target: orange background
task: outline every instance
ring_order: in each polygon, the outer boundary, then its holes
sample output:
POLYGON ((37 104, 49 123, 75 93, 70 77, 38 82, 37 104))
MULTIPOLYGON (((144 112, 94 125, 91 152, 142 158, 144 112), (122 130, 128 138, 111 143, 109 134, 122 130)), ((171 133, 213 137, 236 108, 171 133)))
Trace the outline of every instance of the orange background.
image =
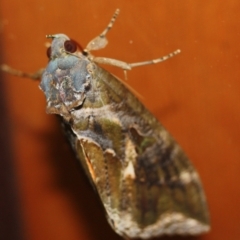
MULTIPOLYGON (((109 45, 104 49, 95 53, 95 55, 109 57, 129 62, 135 62, 159 57, 180 48, 181 54, 163 63, 134 69, 128 73, 128 83, 143 96, 143 102, 162 122, 184 149, 198 170, 204 186, 211 214, 212 229, 210 233, 199 237, 188 237, 184 239, 219 240, 236 240, 240 239, 240 105, 240 69, 239 65, 240 51, 240 0, 223 1, 185 0, 140 0, 136 1, 110 0, 91 0, 83 1, 77 0, 59 1, 45 0, 2 0, 0 3, 1 61, 29 73, 47 65, 45 34, 65 33, 85 46, 91 39, 100 33, 109 21, 116 8, 120 8, 121 12, 114 27, 108 35, 109 45)), ((38 89, 38 83, 30 80, 22 79, 2 73, 1 94, 5 99, 8 115, 1 114, 1 118, 6 118, 8 123, 9 146, 12 155, 19 199, 21 227, 26 240, 93 240, 120 239, 111 229, 107 223, 99 202, 78 165, 62 134, 56 118, 52 115, 45 115, 45 101, 43 93, 38 89)), ((111 67, 104 67, 118 76, 123 78, 122 70, 111 67)), ((13 175, 7 175, 5 179, 12 179, 13 175)), ((7 130, 3 124, 1 131, 7 130)))

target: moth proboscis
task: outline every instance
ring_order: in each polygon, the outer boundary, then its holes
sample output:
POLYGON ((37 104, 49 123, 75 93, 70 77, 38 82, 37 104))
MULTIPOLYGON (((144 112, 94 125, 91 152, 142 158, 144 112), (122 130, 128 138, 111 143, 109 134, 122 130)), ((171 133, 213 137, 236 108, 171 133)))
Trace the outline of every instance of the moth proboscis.
POLYGON ((37 79, 41 77, 40 89, 45 93, 47 103, 46 112, 60 115, 65 126, 71 130, 70 136, 71 144, 88 178, 99 195, 105 210, 108 221, 116 233, 127 239, 137 238, 146 239, 159 236, 176 234, 185 235, 192 235, 204 233, 210 230, 209 217, 205 197, 198 174, 180 147, 155 117, 151 114, 125 85, 115 77, 97 64, 110 64, 121 68, 125 71, 137 66, 159 63, 179 53, 178 50, 166 56, 154 60, 130 64, 119 60, 92 56, 91 51, 103 48, 107 45, 106 34, 112 27, 119 12, 117 9, 106 29, 83 49, 74 41, 64 34, 47 35, 48 38, 52 38, 52 44, 48 50, 49 62, 46 68, 34 74, 29 74, 14 70, 3 64, 1 69, 15 75, 37 79))

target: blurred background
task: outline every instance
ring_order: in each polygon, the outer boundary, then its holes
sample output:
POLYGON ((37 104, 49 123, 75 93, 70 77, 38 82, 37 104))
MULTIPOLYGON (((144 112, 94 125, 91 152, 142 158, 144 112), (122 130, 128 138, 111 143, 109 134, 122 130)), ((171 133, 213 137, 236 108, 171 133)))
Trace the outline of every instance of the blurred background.
MULTIPOLYGON (((48 61, 46 55, 46 34, 63 33, 78 41, 83 47, 106 27, 116 8, 120 8, 120 14, 113 28, 108 35, 109 44, 105 49, 93 53, 97 56, 109 57, 129 62, 136 62, 156 58, 169 53, 177 49, 181 49, 181 54, 161 64, 141 67, 128 72, 127 83, 143 96, 142 100, 147 107, 164 125, 184 149, 198 170, 202 180, 210 209, 212 228, 211 233, 198 237, 187 237, 183 239, 220 240, 230 239, 235 240, 240 239, 240 120, 240 65, 240 41, 240 2, 236 0, 222 1, 187 0, 183 1, 169 0, 141 0, 135 1, 113 0, 89 1, 71 0, 67 1, 37 0, 0 0, 0 39, 1 63, 6 63, 15 68, 28 72, 33 72, 40 68, 45 67, 48 61)), ((78 240, 121 239, 110 228, 105 218, 101 205, 78 165, 70 148, 65 140, 55 116, 45 114, 45 99, 36 82, 1 73, 0 90, 0 239, 17 240, 78 240)), ((103 65, 103 67, 124 80, 123 70, 103 65)))

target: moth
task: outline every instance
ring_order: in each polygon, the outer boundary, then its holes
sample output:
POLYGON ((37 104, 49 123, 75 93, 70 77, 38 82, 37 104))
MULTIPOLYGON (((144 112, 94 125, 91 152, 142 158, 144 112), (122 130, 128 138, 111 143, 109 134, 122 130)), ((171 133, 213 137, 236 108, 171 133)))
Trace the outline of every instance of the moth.
POLYGON ((47 105, 46 109, 47 113, 60 115, 72 146, 87 176, 100 198, 105 210, 108 221, 114 230, 125 239, 139 238, 144 239, 165 235, 193 235, 207 232, 210 228, 208 211, 205 197, 198 174, 184 152, 162 125, 143 105, 124 83, 99 66, 98 64, 110 64, 128 70, 134 67, 148 64, 159 63, 179 53, 179 50, 161 58, 149 61, 129 64, 125 62, 108 58, 94 57, 90 52, 103 48, 107 45, 106 34, 112 27, 119 12, 117 9, 106 29, 83 49, 74 41, 64 34, 47 35, 53 40, 48 50, 49 63, 45 69, 35 74, 28 74, 14 70, 5 65, 1 69, 13 74, 37 79, 41 75, 40 89, 45 93, 47 105))

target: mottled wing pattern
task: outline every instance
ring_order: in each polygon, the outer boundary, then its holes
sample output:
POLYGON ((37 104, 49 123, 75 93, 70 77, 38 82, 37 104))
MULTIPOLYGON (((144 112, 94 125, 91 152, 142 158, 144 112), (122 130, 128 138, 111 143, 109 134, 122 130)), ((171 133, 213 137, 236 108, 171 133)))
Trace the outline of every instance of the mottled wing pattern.
POLYGON ((119 234, 131 237, 146 237, 164 234, 196 234, 208 230, 208 216, 205 199, 200 181, 197 173, 179 146, 162 126, 144 107, 126 87, 106 71, 94 65, 95 70, 92 79, 93 90, 88 95, 82 109, 73 114, 76 127, 73 131, 78 135, 77 147, 82 159, 86 163, 89 174, 101 198, 106 210, 109 221, 113 227, 119 234), (85 130, 78 131, 83 122, 85 122, 85 130))
POLYGON ((40 87, 45 93, 47 101, 47 112, 61 115, 65 124, 72 133, 71 142, 87 175, 100 197, 105 208, 108 221, 116 232, 127 238, 149 238, 166 234, 196 234, 208 231, 209 227, 209 221, 204 194, 198 175, 182 150, 160 123, 123 84, 112 75, 95 64, 87 57, 78 52, 72 55, 63 51, 65 41, 70 41, 66 35, 60 34, 53 39, 51 59, 43 75, 40 87))

